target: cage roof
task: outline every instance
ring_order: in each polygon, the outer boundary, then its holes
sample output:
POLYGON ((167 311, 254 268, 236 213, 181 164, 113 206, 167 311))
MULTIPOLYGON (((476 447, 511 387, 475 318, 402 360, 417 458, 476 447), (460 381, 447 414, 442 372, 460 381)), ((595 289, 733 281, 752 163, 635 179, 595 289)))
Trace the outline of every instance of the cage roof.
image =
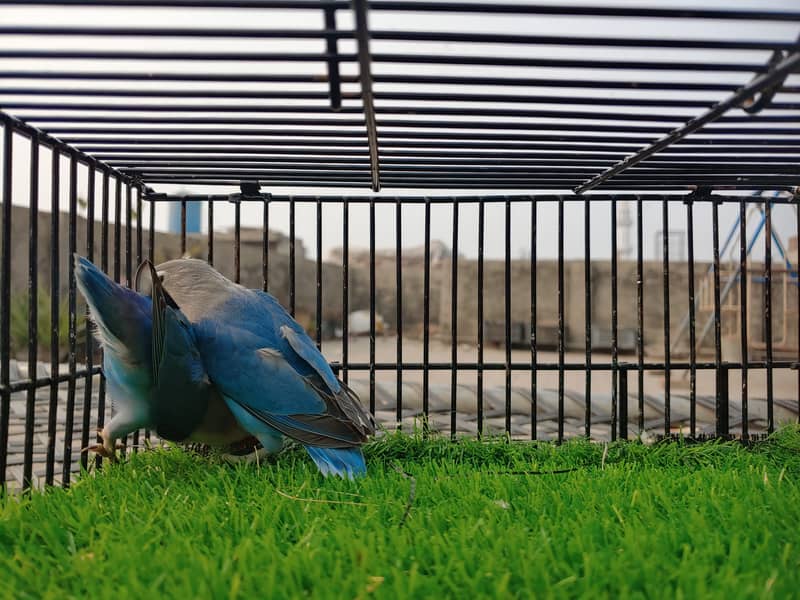
POLYGON ((800 12, 771 6, 742 10, 602 5, 396 1, 61 0, 0 2, 0 106, 7 124, 17 119, 146 184, 233 185, 255 180, 270 188, 302 186, 370 189, 589 190, 792 189, 800 182, 800 12))

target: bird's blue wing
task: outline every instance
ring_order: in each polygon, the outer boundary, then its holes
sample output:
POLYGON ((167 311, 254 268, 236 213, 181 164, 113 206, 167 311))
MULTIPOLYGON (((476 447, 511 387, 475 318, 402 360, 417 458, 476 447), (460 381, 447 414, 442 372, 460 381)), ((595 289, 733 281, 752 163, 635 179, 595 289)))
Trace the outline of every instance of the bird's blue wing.
POLYGON ((334 376, 335 392, 317 368, 325 360, 315 347, 303 344, 303 337, 285 321, 285 311, 253 293, 248 299, 239 299, 234 306, 222 307, 217 313, 223 318, 207 318, 195 325, 196 336, 210 377, 226 398, 238 404, 253 417, 286 435, 304 443, 317 446, 339 447, 361 444, 373 430, 372 423, 352 393, 344 389, 334 376), (228 315, 236 315, 235 323, 228 315), (305 356, 316 363, 316 368, 305 356))
POLYGON ((177 441, 187 439, 205 417, 214 391, 205 371, 195 340, 191 325, 173 300, 163 288, 151 263, 144 261, 149 267, 152 283, 152 368, 153 388, 151 394, 152 409, 157 432, 162 438, 177 441))
POLYGON ((292 366, 305 375, 313 384, 317 391, 325 400, 329 410, 342 415, 353 423, 365 436, 374 433, 374 419, 364 409, 355 393, 337 379, 327 361, 304 330, 283 308, 274 297, 264 292, 256 291, 259 300, 268 310, 274 327, 278 327, 282 340, 288 342, 290 350, 283 349, 284 356, 292 366), (310 375, 307 373, 309 368, 314 372, 310 375))
POLYGON ((253 435, 271 452, 280 448, 281 434, 301 441, 322 473, 353 477, 367 472, 363 456, 358 446, 374 432, 374 420, 364 410, 356 395, 336 378, 328 363, 305 332, 272 296, 264 292, 249 290, 231 282, 202 261, 180 260, 159 265, 164 284, 190 321, 207 372, 215 387, 219 389, 239 424, 253 435))
POLYGON ((303 332, 298 333, 295 328, 293 328, 288 325, 282 325, 280 328, 281 335, 286 339, 293 351, 315 371, 324 382, 332 393, 338 393, 341 388, 340 383, 336 378, 326 360, 307 335, 303 332))
POLYGON ((229 404, 234 403, 252 417, 287 436, 309 445, 325 447, 347 447, 363 443, 365 435, 338 406, 333 395, 321 386, 319 377, 303 376, 295 370, 278 350, 271 348, 253 348, 254 339, 251 333, 226 327, 218 329, 215 338, 216 349, 211 357, 205 352, 208 373, 229 404))
POLYGON ((327 361, 305 331, 285 310, 274 297, 264 291, 254 291, 259 302, 270 315, 274 326, 280 331, 281 337, 287 341, 291 349, 297 356, 303 362, 317 373, 327 386, 331 393, 338 393, 341 388, 340 384, 327 361))

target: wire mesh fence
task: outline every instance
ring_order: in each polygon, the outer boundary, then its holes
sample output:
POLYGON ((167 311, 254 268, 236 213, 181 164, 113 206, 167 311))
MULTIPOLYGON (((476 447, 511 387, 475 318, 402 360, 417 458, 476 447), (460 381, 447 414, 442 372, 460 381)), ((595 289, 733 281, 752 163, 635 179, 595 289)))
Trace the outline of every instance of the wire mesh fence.
MULTIPOLYGON (((433 2, 181 2, 0 2, 0 99, 2 127, 2 249, 0 287, 0 485, 68 484, 75 470, 95 460, 84 453, 109 411, 99 354, 88 333, 69 258, 76 251, 128 286, 138 263, 190 255, 207 260, 233 280, 275 293, 387 428, 422 426, 455 436, 504 433, 516 438, 561 440, 579 434, 601 439, 675 433, 751 437, 797 417, 800 392, 797 249, 798 114, 799 13, 780 9, 731 10, 433 2), (178 231, 168 234, 158 222, 169 205, 181 206, 178 231), (195 25, 154 28, 154 9, 195 25), (203 227, 186 227, 196 205, 202 207, 203 227), (59 7, 60 25, 46 18, 45 5, 59 7), (213 192, 184 192, 184 187, 217 186, 213 192), (289 194, 285 188, 314 188, 314 193, 289 194), (363 190, 398 190, 364 197, 363 190)), ((141 431, 128 442, 136 449, 150 433, 141 431)))

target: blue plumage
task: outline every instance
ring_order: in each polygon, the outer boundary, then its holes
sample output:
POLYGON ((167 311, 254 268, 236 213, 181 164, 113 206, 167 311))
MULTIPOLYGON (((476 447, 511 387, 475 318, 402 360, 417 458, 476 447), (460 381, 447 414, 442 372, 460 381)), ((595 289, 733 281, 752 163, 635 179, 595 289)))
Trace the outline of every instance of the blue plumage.
POLYGON ((359 448, 325 448, 310 446, 306 446, 307 451, 323 475, 334 474, 352 479, 366 474, 366 466, 363 455, 359 448))
POLYGON ((152 265, 147 262, 151 274, 152 286, 152 370, 153 384, 150 401, 152 417, 157 433, 167 439, 179 441, 186 440, 202 425, 210 406, 219 397, 207 375, 196 341, 194 331, 188 320, 171 298, 165 292, 152 265))
POLYGON ((149 394, 152 387, 151 361, 152 304, 150 299, 115 283, 94 265, 84 258, 75 255, 75 273, 77 286, 87 301, 96 330, 96 334, 104 348, 103 369, 114 414, 102 431, 104 444, 94 449, 106 455, 113 455, 117 439, 139 428, 149 426, 151 421, 149 394))
POLYGON ((365 474, 366 466, 359 446, 374 432, 374 423, 353 392, 338 380, 311 339, 271 295, 235 285, 202 261, 184 259, 165 263, 152 273, 154 300, 115 284, 87 260, 76 257, 77 284, 89 302, 106 354, 104 368, 119 411, 103 432, 105 452, 112 451, 115 439, 139 427, 153 426, 168 439, 187 439, 219 445, 241 442, 248 434, 256 437, 268 453, 280 450, 284 435, 302 443, 321 472, 350 478, 365 474))
POLYGON ((192 321, 198 346, 210 378, 219 389, 238 421, 266 446, 275 439, 276 432, 297 440, 304 444, 322 472, 349 477, 362 473, 364 462, 359 447, 374 430, 372 418, 363 409, 357 397, 336 378, 327 362, 305 332, 272 296, 264 292, 249 290, 227 280, 201 260, 169 261, 158 267, 164 278, 164 286, 192 321))
POLYGON ((76 255, 74 268, 77 285, 89 305, 98 336, 106 349, 110 349, 120 356, 127 356, 138 361, 150 361, 151 311, 151 299, 116 283, 88 260, 76 255))

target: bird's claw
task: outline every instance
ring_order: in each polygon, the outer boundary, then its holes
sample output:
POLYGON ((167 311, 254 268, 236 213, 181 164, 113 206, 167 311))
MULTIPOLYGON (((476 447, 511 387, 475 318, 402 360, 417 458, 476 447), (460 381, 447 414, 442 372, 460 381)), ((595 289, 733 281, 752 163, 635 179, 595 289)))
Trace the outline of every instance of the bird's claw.
POLYGON ((102 444, 95 444, 84 449, 83 448, 83 452, 92 452, 115 463, 119 461, 115 452, 123 447, 119 442, 113 452, 109 450, 102 444))

